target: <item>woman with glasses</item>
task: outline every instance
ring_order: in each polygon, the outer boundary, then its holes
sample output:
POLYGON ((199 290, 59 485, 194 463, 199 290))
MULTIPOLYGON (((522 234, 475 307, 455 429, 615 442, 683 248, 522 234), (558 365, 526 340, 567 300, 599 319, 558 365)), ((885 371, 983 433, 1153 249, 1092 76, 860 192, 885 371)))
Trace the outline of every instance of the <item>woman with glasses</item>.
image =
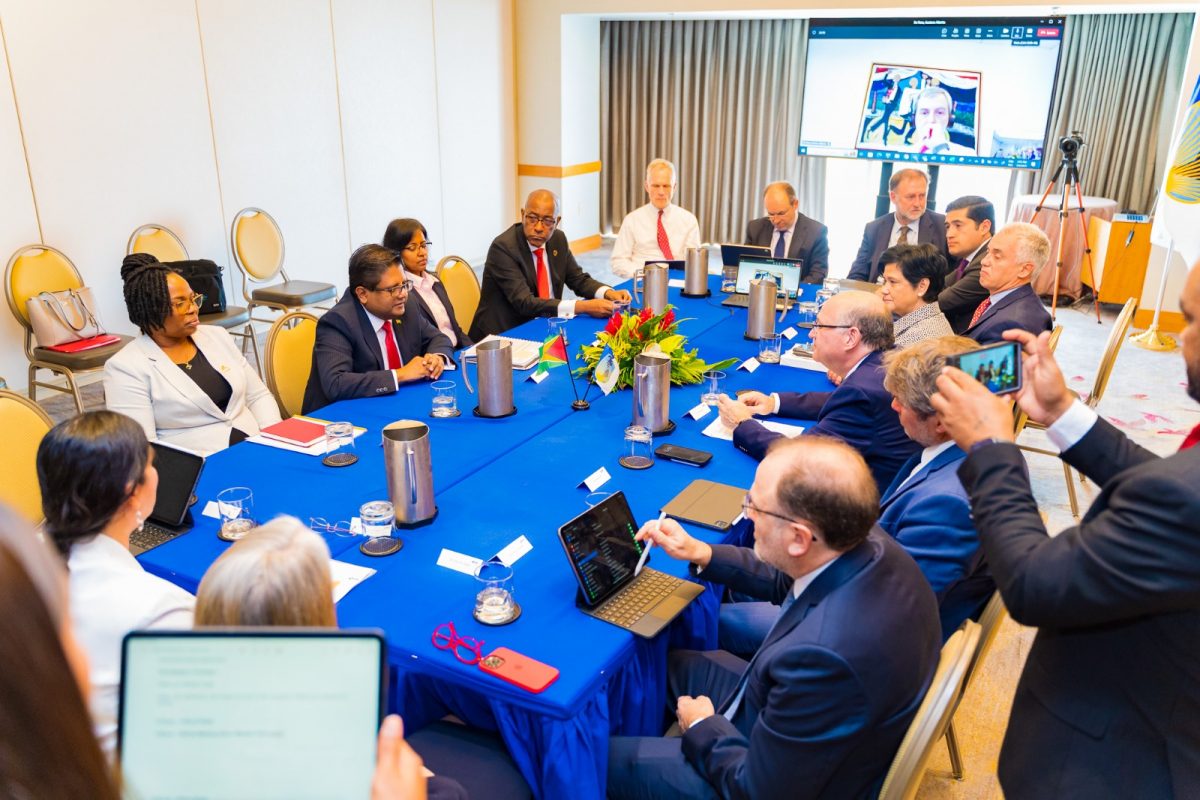
POLYGON ((938 306, 937 299, 944 285, 944 277, 947 270, 945 257, 931 244, 898 245, 883 251, 879 260, 883 267, 881 278, 881 296, 889 311, 895 316, 894 329, 895 347, 899 349, 927 339, 953 335, 953 331, 947 319, 938 306))
POLYGON ((410 218, 393 219, 388 225, 382 239, 382 245, 400 254, 404 278, 413 283, 413 296, 423 315, 447 337, 455 349, 469 347, 474 343, 458 324, 450 298, 443 284, 429 270, 429 255, 431 243, 425 228, 418 220, 410 218))
POLYGON ((195 294, 181 275, 148 254, 127 255, 121 269, 126 304, 130 320, 143 333, 104 365, 104 386, 107 408, 130 416, 140 423, 147 437, 207 455, 242 441, 281 419, 275 399, 224 328, 199 324, 199 307, 204 297, 195 294))

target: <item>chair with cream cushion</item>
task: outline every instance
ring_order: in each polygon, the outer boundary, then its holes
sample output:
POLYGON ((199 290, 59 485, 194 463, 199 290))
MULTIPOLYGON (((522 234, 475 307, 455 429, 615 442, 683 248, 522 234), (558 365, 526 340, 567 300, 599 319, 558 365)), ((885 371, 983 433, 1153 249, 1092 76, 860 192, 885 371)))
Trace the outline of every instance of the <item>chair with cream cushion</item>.
POLYGON ((313 349, 315 344, 317 317, 305 312, 289 312, 279 318, 272 326, 268 335, 265 351, 266 383, 278 403, 281 415, 285 418, 301 413, 304 394, 311 370, 313 349))
POLYGON ((480 302, 481 290, 478 278, 470 264, 459 256, 449 255, 439 260, 434 272, 445 288, 454 310, 455 317, 463 330, 469 330, 480 302))
POLYGON ((43 518, 40 490, 36 467, 36 456, 41 440, 53 425, 52 421, 36 403, 12 391, 0 390, 0 430, 4 430, 6 439, 5 456, 0 463, 0 501, 7 503, 33 524, 39 523, 43 518))
POLYGON ((253 317, 255 309, 260 307, 273 309, 285 313, 336 299, 336 286, 328 283, 290 279, 284 268, 285 251, 283 235, 276 221, 263 209, 248 207, 236 213, 231 226, 231 244, 235 263, 242 274, 242 289, 252 320, 268 322, 273 320, 253 317), (281 277, 283 282, 272 283, 281 277))

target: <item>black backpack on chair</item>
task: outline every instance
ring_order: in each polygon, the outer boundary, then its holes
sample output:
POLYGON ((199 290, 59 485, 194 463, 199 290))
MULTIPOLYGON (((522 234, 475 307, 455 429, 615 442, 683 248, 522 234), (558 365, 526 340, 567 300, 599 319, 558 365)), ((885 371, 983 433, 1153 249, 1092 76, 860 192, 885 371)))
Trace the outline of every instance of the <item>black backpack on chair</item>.
POLYGON ((205 296, 204 305, 199 309, 200 315, 223 313, 227 307, 222 273, 224 268, 207 258, 181 261, 165 262, 167 266, 180 273, 188 282, 194 292, 205 296))

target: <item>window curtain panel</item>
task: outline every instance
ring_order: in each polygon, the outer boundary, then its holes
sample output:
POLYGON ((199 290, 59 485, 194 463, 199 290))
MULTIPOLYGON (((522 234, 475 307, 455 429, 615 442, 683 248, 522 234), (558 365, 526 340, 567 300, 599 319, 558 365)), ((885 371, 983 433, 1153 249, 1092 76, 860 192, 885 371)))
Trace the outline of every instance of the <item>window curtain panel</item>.
POLYGON ((761 195, 768 182, 786 180, 796 187, 803 213, 820 221, 824 215, 824 165, 821 159, 797 156, 808 29, 807 20, 695 20, 691 21, 606 21, 601 24, 601 149, 604 168, 600 184, 601 229, 607 233, 617 229, 626 213, 648 202, 644 191, 645 166, 657 156, 676 164, 678 183, 674 202, 697 215, 703 242, 742 242, 747 222, 763 214, 761 195))
MULTIPOLYGON (((1114 199, 1120 207, 1147 214, 1153 208, 1169 158, 1170 141, 1194 16, 1188 12, 1157 14, 1102 14, 1069 16, 1064 41, 1064 51, 1058 75, 1043 168, 1039 172, 1015 171, 1010 182, 1009 207, 1016 195, 1044 191, 1061 160, 1058 140, 1074 131, 1081 131, 1086 145, 1079 159, 1081 184, 1085 194, 1114 199)), ((1061 182, 1054 187, 1056 195, 1062 188, 1061 182)))

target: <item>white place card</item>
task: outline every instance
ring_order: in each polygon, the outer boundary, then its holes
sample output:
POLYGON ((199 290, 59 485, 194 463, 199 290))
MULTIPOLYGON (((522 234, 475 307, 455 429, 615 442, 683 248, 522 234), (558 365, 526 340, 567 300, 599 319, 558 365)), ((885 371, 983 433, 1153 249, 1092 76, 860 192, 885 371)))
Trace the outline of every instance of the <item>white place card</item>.
POLYGON ((788 340, 794 339, 798 334, 798 333, 794 327, 789 327, 781 332, 782 337, 788 340))
POLYGON ((493 558, 499 560, 505 565, 510 567, 522 557, 533 549, 533 545, 529 541, 525 535, 521 535, 497 553, 493 558))
POLYGON ((546 379, 549 375, 549 371, 547 370, 539 373, 535 371, 535 372, 531 374, 527 380, 533 381, 535 384, 539 384, 546 379))
POLYGON ((750 357, 736 368, 739 370, 745 370, 752 374, 761 365, 756 357, 750 357))
POLYGON ((711 412, 712 407, 705 403, 700 403, 687 412, 687 416, 688 416, 695 420, 700 420, 711 412))
POLYGON ((349 528, 351 533, 358 535, 364 535, 361 518, 356 516, 350 520, 349 528))
POLYGON ((668 279, 668 285, 669 287, 682 289, 685 288, 685 279, 668 279))
POLYGON ((221 519, 221 517, 218 509, 218 505, 216 501, 208 501, 205 505, 201 513, 204 516, 216 519, 221 519))
POLYGON ((460 553, 443 548, 437 560, 437 565, 448 568, 461 573, 473 576, 477 573, 479 567, 483 562, 479 559, 460 553))
POLYGON ((333 582, 333 599, 335 603, 339 602, 347 593, 360 583, 376 573, 375 569, 332 559, 330 565, 333 582))
POLYGON ((605 467, 601 467, 590 475, 578 485, 587 487, 589 492, 596 490, 612 478, 605 467))

